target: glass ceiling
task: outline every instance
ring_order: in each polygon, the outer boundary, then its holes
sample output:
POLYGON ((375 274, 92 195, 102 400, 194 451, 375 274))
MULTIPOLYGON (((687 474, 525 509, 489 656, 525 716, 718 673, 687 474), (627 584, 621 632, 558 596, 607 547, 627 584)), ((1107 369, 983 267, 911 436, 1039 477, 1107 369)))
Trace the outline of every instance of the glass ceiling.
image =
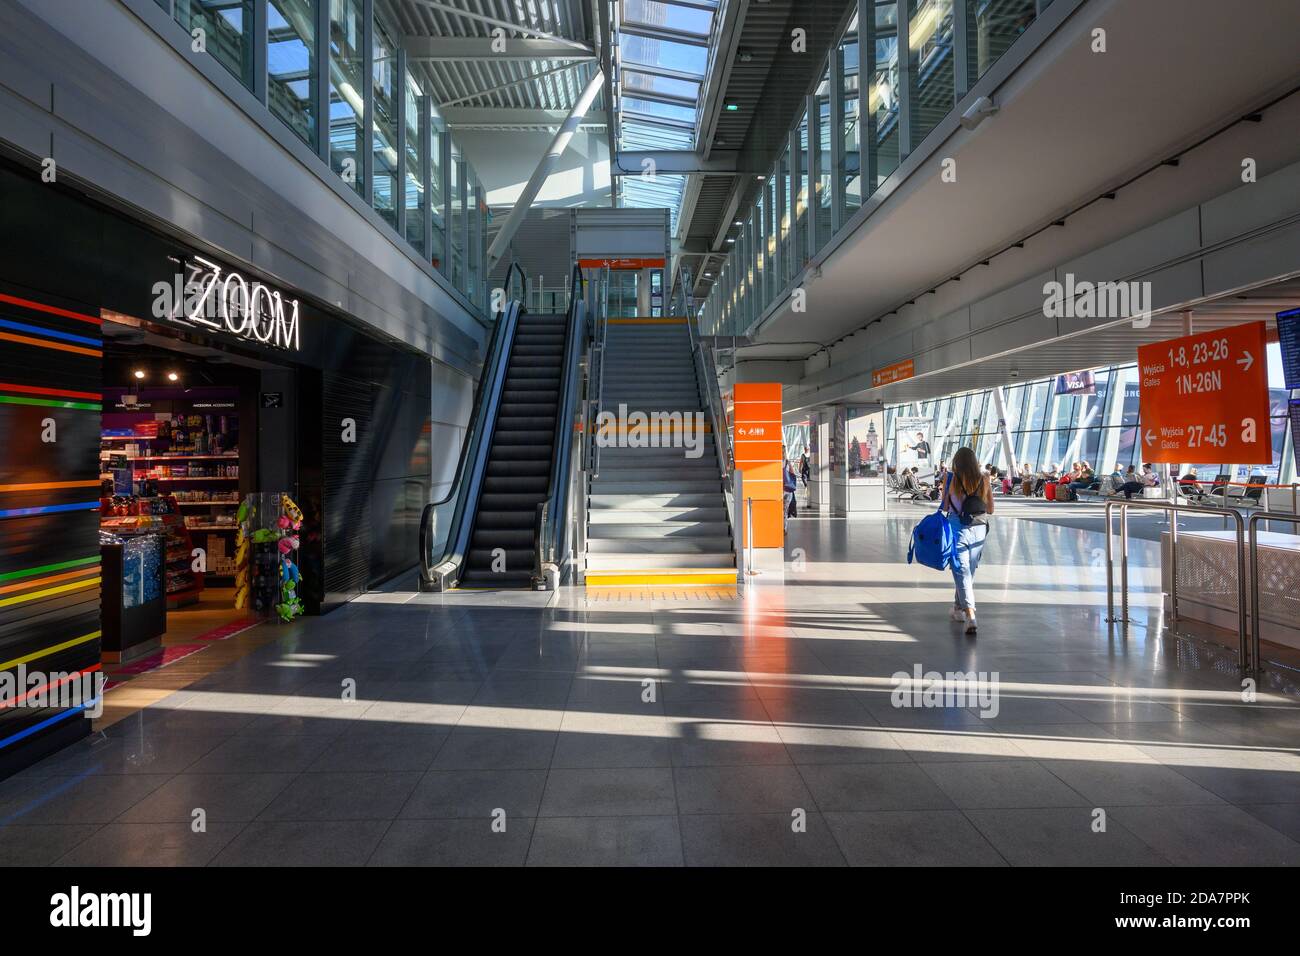
MULTIPOLYGON (((619 56, 618 87, 619 150, 694 150, 699 120, 698 104, 703 82, 711 66, 713 25, 720 0, 619 0, 618 38, 619 56)), ((635 207, 669 207, 673 233, 687 178, 682 175, 659 174, 653 177, 634 175, 620 178, 621 205, 635 207)))

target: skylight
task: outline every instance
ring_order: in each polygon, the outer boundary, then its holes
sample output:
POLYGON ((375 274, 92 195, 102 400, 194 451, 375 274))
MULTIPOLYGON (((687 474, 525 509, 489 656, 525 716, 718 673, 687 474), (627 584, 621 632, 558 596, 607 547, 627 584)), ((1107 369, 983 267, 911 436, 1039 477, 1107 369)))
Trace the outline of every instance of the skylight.
MULTIPOLYGON (((618 93, 619 149, 623 151, 690 151, 696 149, 701 90, 713 60, 712 36, 719 0, 618 0, 618 93)), ((626 176, 620 180, 621 204, 635 207, 668 207, 674 233, 687 178, 683 175, 658 174, 626 176)))

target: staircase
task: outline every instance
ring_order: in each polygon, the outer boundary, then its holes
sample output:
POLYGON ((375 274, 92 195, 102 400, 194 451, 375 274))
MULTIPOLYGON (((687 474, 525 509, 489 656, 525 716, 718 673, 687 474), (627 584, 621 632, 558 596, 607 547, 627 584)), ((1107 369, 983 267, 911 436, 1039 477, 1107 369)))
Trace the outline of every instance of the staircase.
MULTIPOLYGON (((600 448, 599 475, 589 480, 586 573, 587 586, 632 585, 735 585, 735 558, 713 434, 705 432, 699 457, 689 458, 681 440, 675 442, 671 426, 656 430, 661 447, 629 447, 626 440, 600 448)), ((686 428, 698 420, 708 425, 697 380, 686 319, 608 319, 604 361, 602 409, 616 415, 624 404, 628 413, 681 412, 686 428)), ((628 421, 620 418, 619 427, 627 437, 628 421)))
POLYGON ((547 497, 553 460, 553 445, 565 343, 566 315, 523 315, 519 318, 488 458, 485 479, 459 586, 466 588, 527 587, 531 581, 534 563, 537 507, 547 497), (493 570, 495 549, 502 549, 498 570, 493 570))

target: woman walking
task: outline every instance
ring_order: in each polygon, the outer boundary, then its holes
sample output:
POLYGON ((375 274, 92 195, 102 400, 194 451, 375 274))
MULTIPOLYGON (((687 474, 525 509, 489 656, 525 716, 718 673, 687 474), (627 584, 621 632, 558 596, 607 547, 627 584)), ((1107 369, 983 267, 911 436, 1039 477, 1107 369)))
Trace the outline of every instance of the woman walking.
POLYGON ((957 540, 952 569, 955 585, 955 602, 951 614, 953 621, 965 622, 965 634, 975 634, 977 628, 974 592, 974 575, 981 558, 987 532, 986 516, 995 510, 989 477, 983 473, 973 450, 963 446, 954 455, 945 505, 957 532, 957 540))

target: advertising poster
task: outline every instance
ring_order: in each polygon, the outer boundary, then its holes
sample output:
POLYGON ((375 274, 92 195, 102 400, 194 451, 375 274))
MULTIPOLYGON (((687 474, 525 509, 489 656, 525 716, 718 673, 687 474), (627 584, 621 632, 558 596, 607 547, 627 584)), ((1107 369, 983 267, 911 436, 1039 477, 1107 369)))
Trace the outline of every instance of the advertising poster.
POLYGON ((875 479, 883 477, 885 452, 883 436, 884 422, 884 412, 871 409, 851 409, 848 419, 848 480, 875 479))
POLYGON ((896 446, 897 468, 901 477, 903 469, 917 468, 918 478, 922 481, 932 480, 935 464, 931 441, 932 422, 929 418, 915 417, 898 417, 896 425, 896 446))

